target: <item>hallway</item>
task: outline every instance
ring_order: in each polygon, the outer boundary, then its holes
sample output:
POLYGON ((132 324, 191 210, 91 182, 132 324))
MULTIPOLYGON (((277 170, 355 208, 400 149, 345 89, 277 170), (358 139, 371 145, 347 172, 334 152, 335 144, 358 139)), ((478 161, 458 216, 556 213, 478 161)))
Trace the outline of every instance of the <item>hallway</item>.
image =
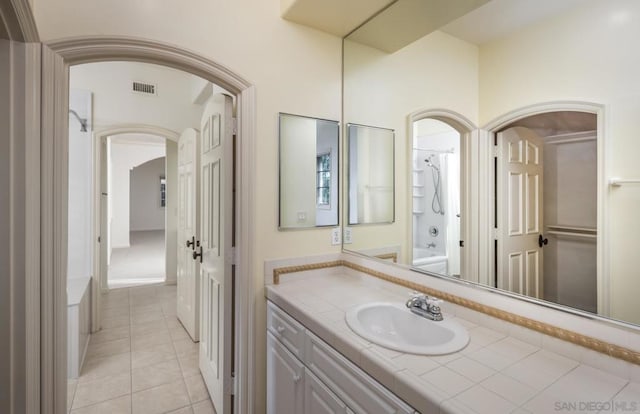
POLYGON ((198 345, 192 341, 176 317, 176 286, 152 285, 112 290, 102 298, 102 331, 92 334, 80 378, 68 382, 68 408, 72 414, 102 413, 117 414, 157 414, 161 413, 198 414, 210 414, 215 412, 198 368, 198 345))
POLYGON ((130 247, 124 248, 114 248, 112 254, 108 272, 108 280, 109 288, 117 288, 148 284, 161 283, 165 281, 166 274, 165 269, 166 265, 165 254, 165 230, 154 230, 150 231, 130 231, 130 247))

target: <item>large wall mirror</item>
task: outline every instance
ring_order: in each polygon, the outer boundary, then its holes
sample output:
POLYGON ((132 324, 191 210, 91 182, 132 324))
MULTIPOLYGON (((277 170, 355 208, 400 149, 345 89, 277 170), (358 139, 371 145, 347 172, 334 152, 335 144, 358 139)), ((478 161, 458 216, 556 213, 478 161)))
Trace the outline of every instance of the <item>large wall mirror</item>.
POLYGON ((395 131, 395 221, 375 226, 352 226, 346 250, 395 261, 418 271, 469 282, 556 305, 638 325, 640 321, 640 256, 635 251, 640 242, 640 140, 636 139, 640 106, 640 51, 636 44, 640 36, 640 2, 633 0, 494 0, 470 2, 463 0, 444 2, 397 0, 344 39, 344 123, 382 125, 395 131))
POLYGON ((339 122, 302 116, 280 113, 279 118, 279 229, 290 229, 331 226, 338 226, 339 210, 338 169, 339 161, 339 122))

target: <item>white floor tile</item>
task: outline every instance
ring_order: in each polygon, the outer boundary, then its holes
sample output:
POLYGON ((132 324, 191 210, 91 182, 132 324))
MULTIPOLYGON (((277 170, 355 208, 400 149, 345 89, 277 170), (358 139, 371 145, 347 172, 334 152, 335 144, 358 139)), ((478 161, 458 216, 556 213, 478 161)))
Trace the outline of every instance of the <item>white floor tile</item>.
POLYGON ((140 287, 112 290, 104 296, 104 302, 115 305, 104 312, 113 316, 102 320, 103 330, 92 337, 80 378, 76 381, 70 381, 68 387, 69 408, 78 414, 99 413, 128 414, 135 413, 174 412, 178 414, 208 413, 213 411, 208 393, 201 377, 198 365, 198 345, 192 342, 184 329, 175 316, 164 317, 164 313, 170 313, 165 309, 175 304, 176 286, 145 286, 140 287), (125 306, 125 312, 116 306, 125 306), (180 360, 175 350, 179 350, 180 360))
POLYGON ((124 396, 113 399, 71 411, 71 414, 131 414, 131 395, 124 396))
POLYGON ((202 401, 210 399, 206 386, 202 377, 200 374, 194 376, 188 377, 184 379, 190 399, 192 404, 202 401))
POLYGON ((192 407, 194 414, 216 414, 216 411, 211 402, 212 401, 204 401, 193 405, 192 407))
POLYGON ((177 360, 170 360, 151 365, 141 368, 134 369, 132 372, 132 390, 134 393, 140 391, 176 381, 182 379, 182 372, 177 360))
POLYGON ((72 410, 105 401, 129 394, 131 393, 131 375, 127 373, 105 377, 91 381, 83 382, 79 382, 72 405, 72 410))
POLYGON ((181 378, 180 380, 142 391, 133 394, 132 399, 133 414, 157 414, 164 413, 186 407, 190 405, 190 401, 184 381, 181 378))

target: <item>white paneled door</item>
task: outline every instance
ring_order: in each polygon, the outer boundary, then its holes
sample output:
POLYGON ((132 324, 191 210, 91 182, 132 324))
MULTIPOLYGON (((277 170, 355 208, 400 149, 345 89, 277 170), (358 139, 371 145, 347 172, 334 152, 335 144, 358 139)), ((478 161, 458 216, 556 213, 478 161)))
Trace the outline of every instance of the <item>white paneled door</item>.
POLYGON ((198 245, 199 235, 198 196, 197 191, 199 183, 198 177, 199 169, 199 133, 194 129, 189 128, 182 133, 178 141, 178 236, 177 277, 177 316, 193 340, 198 342, 200 331, 199 320, 200 316, 199 307, 200 302, 199 289, 200 284, 199 271, 199 260, 194 260, 193 255, 198 245))
POLYGON ((543 207, 543 139, 530 129, 521 127, 513 127, 498 134, 498 175, 497 192, 498 225, 497 270, 497 288, 539 298, 542 294, 542 255, 543 207))
POLYGON ((232 248, 233 216, 233 107, 232 98, 222 94, 214 94, 206 105, 202 121, 200 148, 200 179, 201 183, 200 202, 201 217, 200 224, 200 245, 195 249, 200 261, 201 297, 201 320, 199 358, 199 366, 217 413, 224 414, 231 412, 233 383, 232 378, 233 356, 232 323, 233 319, 232 292, 233 253, 232 248))

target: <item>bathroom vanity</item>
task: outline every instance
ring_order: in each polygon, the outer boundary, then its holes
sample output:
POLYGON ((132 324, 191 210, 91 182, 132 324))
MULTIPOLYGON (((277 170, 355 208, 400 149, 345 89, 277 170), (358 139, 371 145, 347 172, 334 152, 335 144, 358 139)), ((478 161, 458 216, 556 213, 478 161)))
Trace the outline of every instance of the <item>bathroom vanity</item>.
POLYGON ((287 267, 291 272, 280 272, 271 265, 266 265, 267 330, 267 413, 531 413, 554 412, 561 406, 579 406, 590 402, 631 406, 640 400, 640 388, 637 365, 604 356, 537 332, 449 302, 442 303, 444 320, 454 320, 468 331, 470 340, 467 346, 458 352, 437 356, 417 355, 391 350, 374 344, 358 336, 345 322, 345 314, 356 306, 374 302, 406 303, 410 291, 407 287, 372 276, 380 271, 362 272, 342 254, 341 260, 328 263, 287 267))

